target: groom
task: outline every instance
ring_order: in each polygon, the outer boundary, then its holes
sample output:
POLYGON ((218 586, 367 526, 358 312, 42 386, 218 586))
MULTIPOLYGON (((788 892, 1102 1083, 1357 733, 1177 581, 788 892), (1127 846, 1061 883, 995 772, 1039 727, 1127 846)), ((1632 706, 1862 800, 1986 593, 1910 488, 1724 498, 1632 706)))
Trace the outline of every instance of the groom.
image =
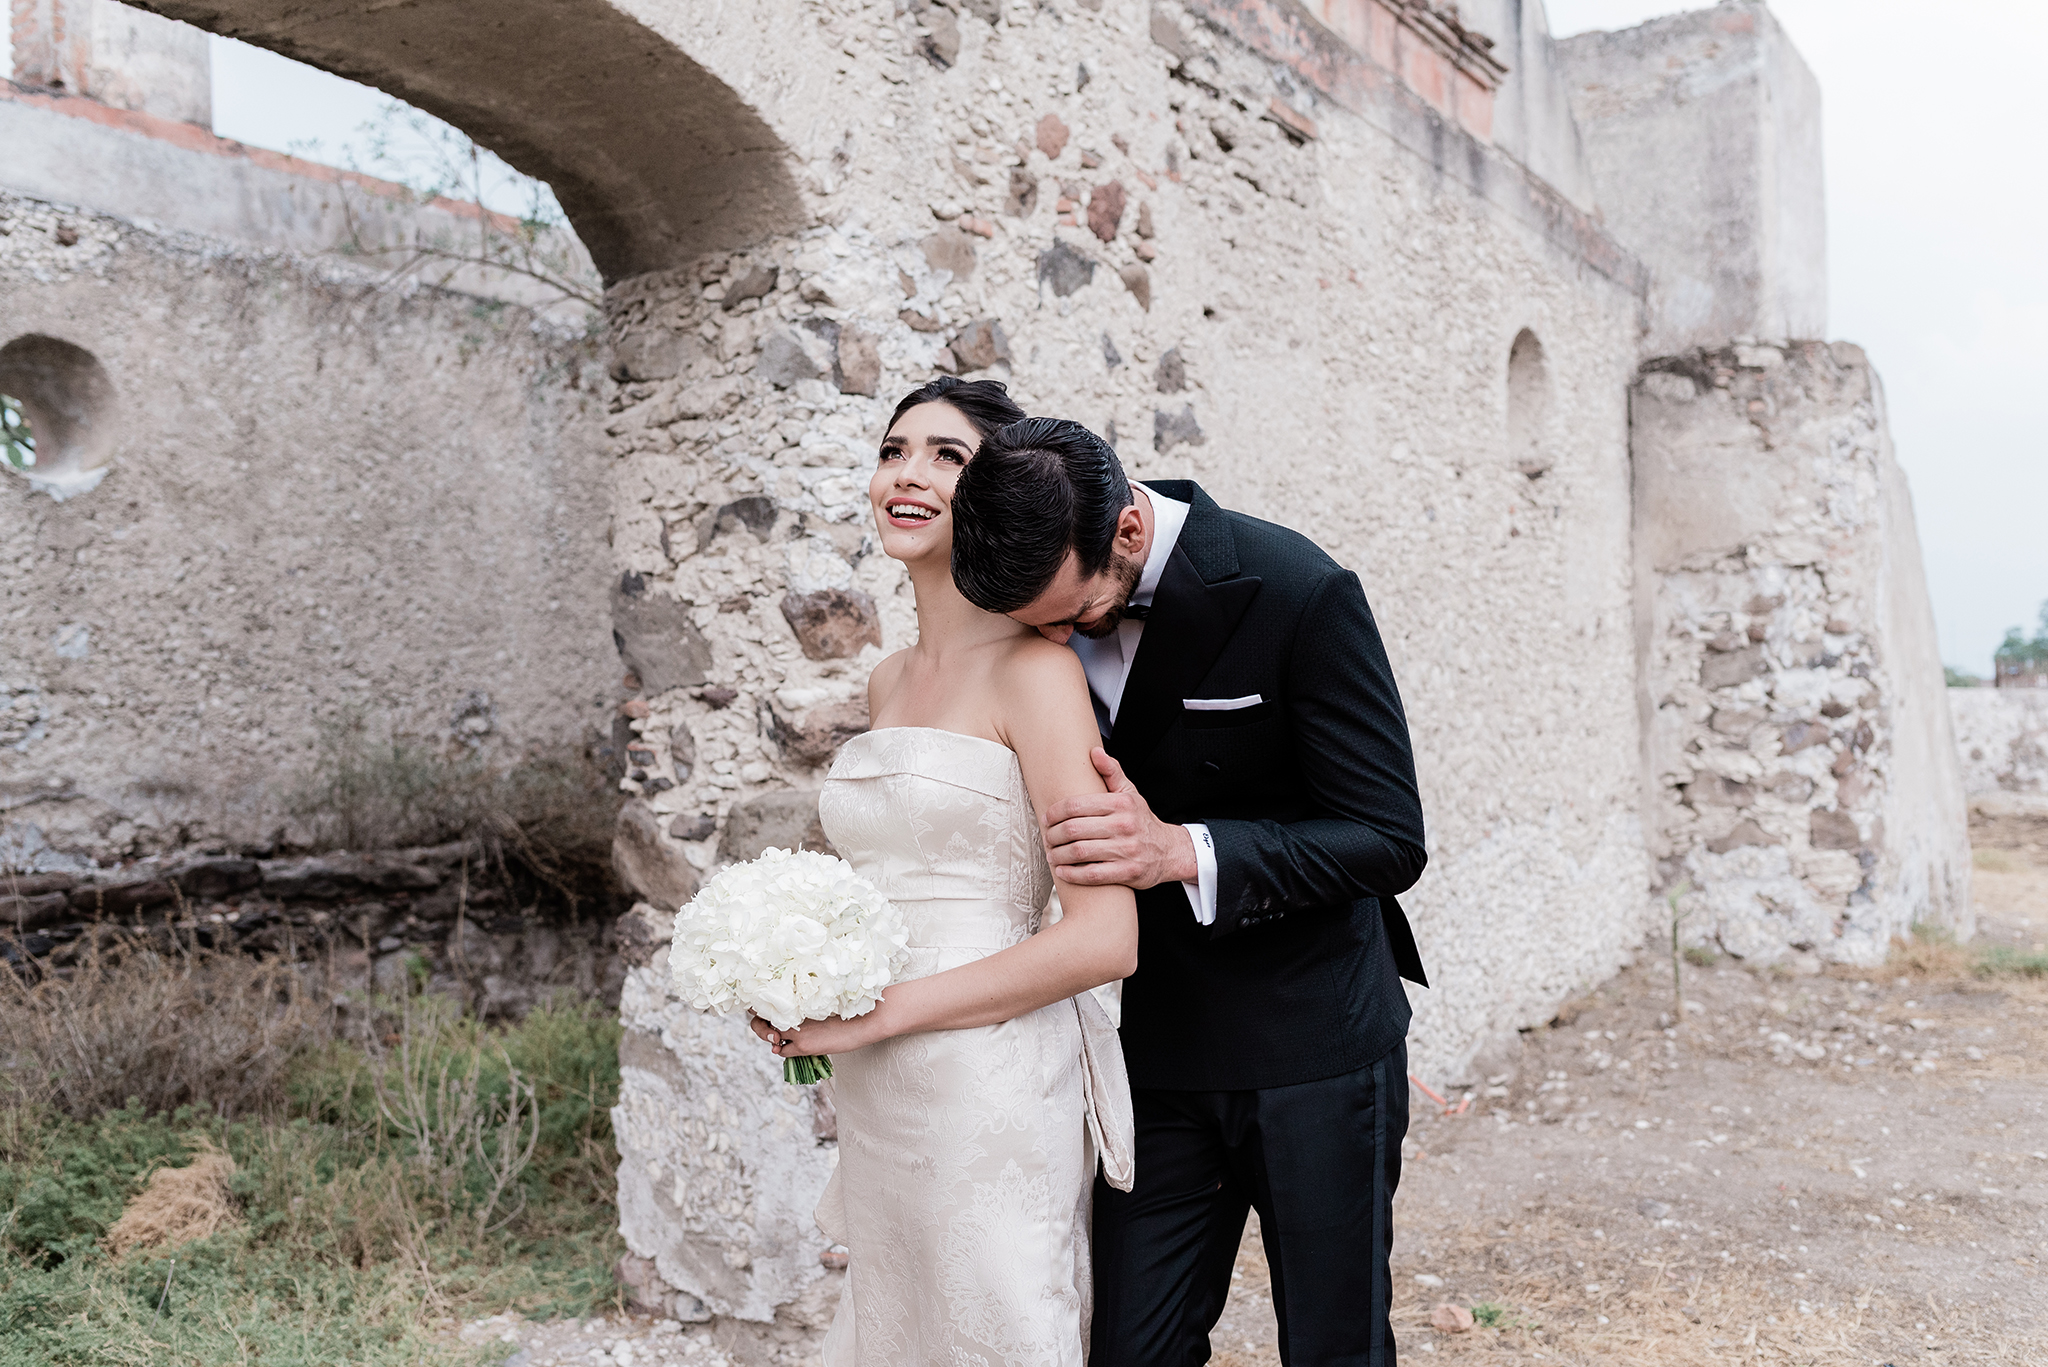
POLYGON ((1071 645, 1083 662, 1106 747, 1094 756, 1110 792, 1053 806, 1045 837, 1058 877, 1073 884, 1125 884, 1139 890, 1140 967, 1123 985, 1122 1037, 1136 1106, 1136 1187, 1126 1195, 1097 1182, 1094 1223, 1096 1284, 1091 1360, 1098 1367, 1191 1367, 1209 1360, 1208 1334, 1223 1309, 1248 1208, 1259 1211, 1284 1364, 1391 1364, 1391 1210, 1407 1117, 1405 1033, 1411 1013, 1399 978, 1424 981, 1412 934, 1394 896, 1413 885, 1427 858, 1410 743, 1396 686, 1359 580, 1298 533, 1221 508, 1188 480, 1131 486, 1113 450, 1077 423, 1030 420, 997 431, 962 472, 954 496, 953 576, 965 597, 1071 645))

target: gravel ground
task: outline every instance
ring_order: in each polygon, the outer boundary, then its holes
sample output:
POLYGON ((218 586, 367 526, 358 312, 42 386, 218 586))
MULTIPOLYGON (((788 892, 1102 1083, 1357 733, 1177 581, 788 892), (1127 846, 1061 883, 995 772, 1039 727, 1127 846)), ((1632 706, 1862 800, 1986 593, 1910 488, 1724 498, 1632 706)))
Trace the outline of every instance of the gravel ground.
MULTIPOLYGON (((818 1361, 817 1347, 830 1314, 760 1325, 725 1320, 709 1324, 687 1324, 639 1314, 620 1314, 584 1320, 533 1322, 509 1313, 469 1323, 458 1331, 462 1342, 479 1347, 499 1343, 511 1346, 506 1367, 813 1367, 818 1361)), ((841 1274, 828 1274, 823 1294, 806 1298, 818 1306, 829 1306, 836 1298, 841 1274)))
MULTIPOLYGON (((1397 1209, 1396 1325, 1403 1356, 1666 1367, 1740 1363, 2048 1366, 2048 978, 1975 975, 1963 951, 1928 945, 1878 971, 1754 972, 1728 963, 1684 966, 1683 1007, 1675 1010, 1669 963, 1642 963, 1474 1067, 1476 1076, 1433 1087, 1470 1106, 1447 1117, 1418 1093, 1397 1209), (1446 1304, 1480 1312, 1476 1328, 1448 1333, 1431 1328, 1431 1312, 1446 1304)), ((513 1344, 515 1367, 732 1367, 813 1362, 828 1295, 798 1321, 774 1326, 688 1325, 635 1317, 535 1324, 499 1316, 462 1329, 466 1342, 513 1344)), ((1979 941, 2038 952, 2048 943, 2048 812, 1974 816, 1979 941)), ((1279 1361, 1268 1279, 1255 1221, 1240 1253, 1234 1293, 1212 1339, 1215 1367, 1269 1367, 1279 1361)))
MULTIPOLYGON (((1961 951, 1926 946, 1878 972, 1831 971, 1809 976, 1686 965, 1682 1025, 1674 1017, 1669 963, 1639 965, 1521 1039, 1450 1095, 1475 1097, 1464 1115, 1443 1118, 1419 1093, 1397 1208, 1396 1326, 1404 1357, 1468 1355, 1582 1364, 1861 1363, 2048 1364, 2048 979, 1975 976, 1961 951), (1433 1308, 1494 1306, 1496 1326, 1446 1334, 1429 1327, 1433 1308)), ((1973 820, 1980 941, 2039 952, 2048 940, 2048 818, 1973 820)), ((1254 1229, 1240 1256, 1236 1291, 1213 1338, 1217 1367, 1278 1363, 1266 1272, 1254 1229)))

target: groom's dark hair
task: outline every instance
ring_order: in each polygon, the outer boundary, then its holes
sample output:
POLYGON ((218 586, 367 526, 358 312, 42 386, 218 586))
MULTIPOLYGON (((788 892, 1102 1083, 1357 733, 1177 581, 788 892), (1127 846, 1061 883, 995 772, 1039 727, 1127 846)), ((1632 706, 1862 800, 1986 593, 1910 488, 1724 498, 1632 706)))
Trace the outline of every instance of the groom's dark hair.
POLYGON ((1105 442, 1076 421, 1035 416, 1004 426, 988 437, 960 475, 952 496, 953 531, 952 572, 962 596, 988 612, 1011 612, 1037 599, 1055 579, 1071 550, 1084 577, 1099 573, 1109 564, 1119 515, 1134 499, 1117 453, 1105 442))

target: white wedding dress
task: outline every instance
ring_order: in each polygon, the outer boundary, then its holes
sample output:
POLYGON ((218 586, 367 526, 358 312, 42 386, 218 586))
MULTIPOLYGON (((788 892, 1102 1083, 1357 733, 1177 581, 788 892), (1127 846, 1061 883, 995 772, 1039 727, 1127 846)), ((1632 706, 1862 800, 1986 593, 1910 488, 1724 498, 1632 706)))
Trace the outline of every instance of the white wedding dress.
MULTIPOLYGON (((1117 1037, 1100 1005, 1086 993, 995 1026, 903 1036, 833 1059, 832 1093, 838 1116, 838 1165, 817 1210, 820 1228, 850 1251, 847 1283, 824 1349, 825 1367, 1082 1367, 1090 1309, 1089 1216, 1096 1163, 1122 1189, 1130 1187, 1132 1123, 1128 1085, 1117 1037)), ((993 741, 931 728, 888 728, 859 735, 844 746, 822 789, 819 814, 837 851, 906 913, 913 954, 904 978, 927 976, 1012 946, 1039 930, 1054 885, 1016 755, 993 741)))

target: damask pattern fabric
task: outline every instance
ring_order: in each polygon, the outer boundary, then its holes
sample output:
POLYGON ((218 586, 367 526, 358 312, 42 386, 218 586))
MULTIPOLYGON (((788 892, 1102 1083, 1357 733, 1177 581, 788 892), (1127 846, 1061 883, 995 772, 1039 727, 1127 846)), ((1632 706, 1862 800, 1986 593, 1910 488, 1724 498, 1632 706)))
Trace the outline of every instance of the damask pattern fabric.
MULTIPOLYGON (((1093 1177, 1099 1157, 1111 1182, 1130 1187, 1131 1109, 1120 1047, 1102 1008, 1086 994, 994 1026, 901 1037, 833 1059, 840 1160, 817 1212, 820 1228, 851 1253, 845 1291, 823 1350, 826 1367, 1080 1367, 1085 1359, 1092 1285, 1088 1238, 1093 1177)), ((820 794, 821 822, 836 849, 904 911, 911 930, 910 979, 957 967, 1019 942, 1039 930, 1054 886, 1016 755, 996 742, 931 728, 888 728, 858 736, 844 747, 820 794)))

